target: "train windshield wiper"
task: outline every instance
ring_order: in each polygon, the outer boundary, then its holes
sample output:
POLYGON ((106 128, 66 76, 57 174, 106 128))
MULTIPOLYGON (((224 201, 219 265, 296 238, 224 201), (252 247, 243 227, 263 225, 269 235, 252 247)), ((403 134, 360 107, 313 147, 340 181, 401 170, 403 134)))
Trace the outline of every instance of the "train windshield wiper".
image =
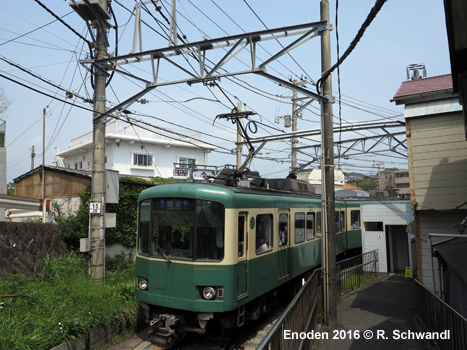
POLYGON ((154 243, 156 243, 156 247, 160 252, 163 257, 170 263, 171 263, 171 262, 170 258, 166 255, 162 248, 161 248, 157 242, 154 243))

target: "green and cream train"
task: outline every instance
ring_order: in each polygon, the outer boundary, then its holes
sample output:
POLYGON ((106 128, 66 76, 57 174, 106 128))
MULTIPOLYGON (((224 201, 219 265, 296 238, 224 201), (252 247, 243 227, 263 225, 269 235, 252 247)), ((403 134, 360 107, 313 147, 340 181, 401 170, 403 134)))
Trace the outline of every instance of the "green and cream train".
MULTIPOLYGON (((296 289, 311 270, 321 264, 321 199, 315 195, 305 195, 266 190, 257 190, 202 183, 182 183, 156 186, 141 192, 138 202, 138 231, 136 269, 136 295, 148 321, 154 328, 154 342, 164 346, 170 345, 186 332, 206 333, 212 336, 221 335, 224 329, 241 326, 248 320, 257 319, 262 312, 267 312, 277 301, 279 293, 296 289)), ((360 201, 336 201, 336 254, 361 248, 360 212, 360 201)))

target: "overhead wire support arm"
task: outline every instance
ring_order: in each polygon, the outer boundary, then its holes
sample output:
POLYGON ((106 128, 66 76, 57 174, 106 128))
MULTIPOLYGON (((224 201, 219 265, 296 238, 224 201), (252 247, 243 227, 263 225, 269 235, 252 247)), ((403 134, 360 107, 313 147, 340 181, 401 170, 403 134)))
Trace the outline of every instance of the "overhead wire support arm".
MULTIPOLYGON (((200 57, 201 52, 210 49, 218 49, 232 46, 236 48, 243 45, 237 53, 233 48, 217 63, 212 71, 207 76, 211 77, 218 69, 247 46, 252 45, 259 41, 264 42, 270 40, 297 35, 309 34, 311 32, 319 30, 327 25, 325 22, 313 22, 304 24, 253 32, 225 37, 206 40, 163 48, 134 53, 106 58, 95 63, 101 65, 110 65, 111 69, 121 65, 136 63, 152 60, 157 57, 168 59, 170 57, 175 57, 188 54, 195 53, 200 57)), ((80 62, 89 64, 89 60, 80 62)), ((252 58, 253 65, 255 62, 256 58, 252 58)), ((257 67, 252 67, 251 72, 257 67)), ((237 73, 232 73, 229 75, 234 75, 237 73)))

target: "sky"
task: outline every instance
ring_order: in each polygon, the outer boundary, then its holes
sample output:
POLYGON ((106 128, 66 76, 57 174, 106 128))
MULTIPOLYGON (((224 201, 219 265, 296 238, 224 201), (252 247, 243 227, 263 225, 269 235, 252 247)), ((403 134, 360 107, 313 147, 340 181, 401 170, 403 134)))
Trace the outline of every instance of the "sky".
MULTIPOLYGON (((6 123, 7 182, 31 170, 31 147, 35 147, 35 167, 42 163, 43 111, 46 107, 45 130, 45 165, 53 165, 54 149, 65 150, 71 140, 92 131, 92 106, 82 101, 80 97, 92 99, 93 92, 88 71, 79 61, 90 57, 87 44, 34 0, 24 0, 20 2, 1 2, 0 10, 0 86, 12 102, 7 112, 0 116, 6 123), (79 97, 67 100, 86 109, 70 106, 51 97, 64 98, 64 93, 57 86, 76 93, 79 97)), ((388 0, 367 29, 355 48, 340 67, 340 107, 337 69, 332 75, 334 103, 334 125, 389 120, 403 120, 403 107, 390 102, 402 82, 407 79, 406 67, 410 64, 424 63, 429 77, 451 73, 443 4, 442 0, 388 0)), ((232 78, 222 78, 216 87, 181 84, 158 87, 144 97, 149 103, 136 103, 129 107, 135 120, 170 129, 187 129, 202 132, 202 140, 219 147, 207 157, 209 165, 235 164, 236 158, 230 151, 235 148, 236 130, 233 124, 225 120, 215 119, 218 114, 228 113, 241 101, 242 109, 256 113, 250 120, 256 122, 257 132, 250 137, 266 136, 290 131, 278 117, 292 114, 291 90, 256 74, 245 74, 232 78)), ((266 0, 177 0, 177 31, 191 42, 320 21, 320 0, 291 0, 287 2, 266 0)), ((307 90, 316 91, 314 84, 321 76, 321 58, 320 39, 318 35, 267 66, 267 72, 285 80, 308 78, 307 90)), ((374 0, 339 0, 336 28, 336 0, 330 0, 331 44, 331 62, 337 62, 337 45, 342 56, 375 4, 374 0)), ((110 21, 113 27, 109 33, 109 53, 121 55, 129 53, 133 45, 135 0, 115 0, 110 3, 115 16, 110 21)), ((159 1, 161 12, 156 12, 153 3, 142 7, 142 50, 166 48, 169 44, 166 26, 170 8, 170 0, 159 1)), ((290 171, 290 141, 268 142, 249 167, 269 178, 285 176, 290 171)), ((343 171, 376 174, 378 162, 385 168, 408 169, 407 160, 396 153, 358 155, 334 161, 343 171)), ((108 108, 144 89, 144 83, 116 73, 106 90, 108 108)), ((71 9, 68 0, 42 0, 43 4, 83 37, 90 38, 84 20, 71 9)), ((298 130, 320 129, 320 104, 315 100, 303 112, 297 123, 298 130)), ((257 49, 257 62, 263 62, 298 37, 262 41, 257 49)), ((251 52, 244 50, 222 68, 229 72, 249 70, 251 52)), ((166 63, 161 63, 159 81, 175 81, 189 76, 166 63)), ((131 73, 147 80, 152 79, 150 62, 143 62, 123 67, 131 73)), ((298 156, 298 164, 305 164, 313 160, 314 150, 304 148, 298 156)), ((192 58, 179 57, 174 59, 190 71, 197 69, 198 63, 192 58)), ((334 138, 343 140, 372 135, 373 131, 357 134, 335 134, 334 138)), ((218 48, 207 53, 208 62, 214 62, 226 53, 218 48)), ((319 144, 319 136, 299 140, 299 147, 319 144)))

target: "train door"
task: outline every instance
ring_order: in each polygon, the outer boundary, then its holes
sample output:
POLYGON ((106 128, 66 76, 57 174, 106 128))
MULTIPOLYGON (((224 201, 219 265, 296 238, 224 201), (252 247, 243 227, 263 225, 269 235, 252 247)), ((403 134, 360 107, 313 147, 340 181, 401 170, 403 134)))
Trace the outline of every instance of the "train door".
POLYGON ((289 250, 291 237, 290 235, 289 214, 288 212, 279 212, 279 225, 278 229, 279 235, 279 249, 278 254, 279 264, 279 280, 285 278, 291 274, 291 261, 290 248, 289 250))
POLYGON ((248 295, 248 287, 247 283, 248 275, 248 265, 247 254, 248 244, 247 246, 248 238, 248 232, 247 223, 248 213, 240 213, 238 217, 238 262, 236 270, 236 288, 237 300, 240 300, 248 295))

